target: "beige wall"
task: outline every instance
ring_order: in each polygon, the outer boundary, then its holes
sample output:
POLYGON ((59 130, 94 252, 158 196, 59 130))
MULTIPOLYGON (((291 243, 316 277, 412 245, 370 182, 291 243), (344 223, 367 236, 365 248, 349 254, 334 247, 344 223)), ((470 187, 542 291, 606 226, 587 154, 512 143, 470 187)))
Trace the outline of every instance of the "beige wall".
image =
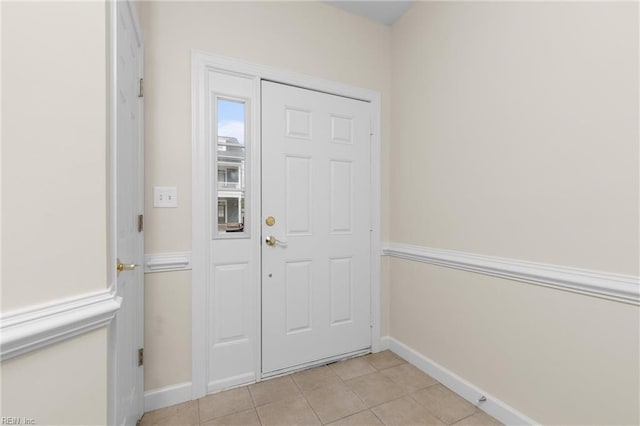
MULTIPOLYGON (((390 241, 633 275, 638 275, 638 5, 634 3, 556 2, 446 2, 416 3, 392 28, 392 116, 391 205, 408 207, 390 211, 390 241)), ((485 276, 393 259, 390 263, 390 335, 542 424, 639 424, 638 307, 485 276)))
POLYGON ((392 29, 392 120, 394 128, 391 173, 392 205, 410 207, 391 211, 391 241, 634 275, 638 275, 638 7, 636 3, 581 2, 419 2, 392 29))
POLYGON ((191 279, 191 271, 176 271, 174 272, 147 274, 145 280, 145 389, 156 389, 161 387, 191 381, 191 292, 189 291, 191 279))
MULTIPOLYGON (((191 251, 191 53, 192 49, 276 67, 379 91, 382 95, 383 182, 388 182, 388 166, 390 131, 390 63, 389 59, 390 29, 322 3, 308 2, 145 2, 141 4, 141 19, 145 40, 145 80, 146 224, 146 253, 191 251), (151 196, 153 185, 177 185, 179 205, 177 209, 153 209, 151 196)), ((151 389, 190 380, 190 303, 190 274, 186 273, 146 274, 146 315, 145 356, 149 361, 145 370, 145 389, 151 389), (166 365, 181 365, 179 374, 169 371, 166 365), (180 301, 175 305, 170 303, 172 299, 180 301)), ((387 185, 383 189, 383 206, 387 205, 387 185)), ((383 225, 383 235, 387 235, 387 227, 383 225)))
POLYGON ((2 380, 0 404, 0 416, 9 417, 32 418, 39 425, 99 425, 107 423, 107 329, 103 328, 84 335, 2 363, 2 380))
MULTIPOLYGON (((106 289, 106 161, 107 129, 106 6, 104 1, 87 2, 2 2, 2 162, 2 313, 106 289)), ((40 424, 105 424, 107 417, 107 330, 103 329, 3 362, 1 366, 1 416, 30 417, 40 424)))
POLYGON ((624 425, 639 424, 639 342, 638 307, 461 271, 402 260, 394 259, 392 263, 391 336, 400 341, 541 424, 548 425, 624 425))
POLYGON ((2 231, 2 310, 7 311, 106 288, 106 146, 107 142, 106 109, 106 7, 104 2, 2 2, 2 231))

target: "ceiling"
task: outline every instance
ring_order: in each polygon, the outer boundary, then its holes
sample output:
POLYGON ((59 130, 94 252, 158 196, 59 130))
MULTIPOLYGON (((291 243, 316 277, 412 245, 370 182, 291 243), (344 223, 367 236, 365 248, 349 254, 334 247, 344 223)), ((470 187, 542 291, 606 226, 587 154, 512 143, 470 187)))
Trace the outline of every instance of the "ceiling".
POLYGON ((392 25, 416 0, 397 0, 377 1, 361 0, 337 1, 325 0, 325 2, 339 8, 364 17, 374 21, 382 23, 386 25, 392 25))

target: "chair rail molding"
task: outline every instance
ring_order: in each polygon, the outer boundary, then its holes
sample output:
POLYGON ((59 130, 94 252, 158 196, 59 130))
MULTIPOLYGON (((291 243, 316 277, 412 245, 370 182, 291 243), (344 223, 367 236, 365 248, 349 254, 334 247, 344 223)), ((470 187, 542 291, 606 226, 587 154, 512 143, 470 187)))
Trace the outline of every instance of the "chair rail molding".
POLYGON ((174 252, 168 253, 145 254, 145 264, 144 273, 164 272, 184 270, 188 270, 192 269, 191 262, 191 252, 174 252))
POLYGON ((440 266, 533 284, 587 295, 634 305, 640 305, 640 277, 588 270, 549 264, 537 263, 513 259, 481 255, 470 253, 395 243, 385 243, 382 248, 382 255, 440 266))
POLYGON ((31 307, 25 309, 4 314, 0 318, 0 360, 4 361, 12 358, 88 332, 109 325, 120 307, 121 302, 120 298, 115 296, 111 288, 103 291, 92 293, 74 298, 64 299, 53 303, 31 307))

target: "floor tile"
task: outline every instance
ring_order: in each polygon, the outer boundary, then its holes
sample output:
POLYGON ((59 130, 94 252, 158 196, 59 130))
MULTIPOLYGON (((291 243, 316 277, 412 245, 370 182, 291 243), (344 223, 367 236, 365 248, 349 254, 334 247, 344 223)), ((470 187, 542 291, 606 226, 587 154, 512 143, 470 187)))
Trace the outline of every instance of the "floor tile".
POLYGON ((161 425, 243 425, 250 426, 269 425, 288 426, 329 424, 334 426, 345 425, 413 425, 496 426, 502 424, 441 384, 433 378, 389 351, 352 359, 299 372, 247 386, 213 394, 197 400, 150 412, 143 416, 140 426, 161 425))
POLYGON ((478 411, 473 415, 465 418, 453 424, 456 426, 496 426, 503 425, 499 421, 487 414, 481 411, 478 411))
POLYGON ((328 423, 350 415, 364 410, 367 408, 360 398, 350 390, 346 389, 342 390, 337 390, 333 387, 324 387, 306 394, 307 400, 320 420, 324 423, 328 423))
POLYGON ((405 391, 383 374, 378 372, 358 377, 345 381, 348 387, 356 393, 365 403, 368 407, 372 407, 405 395, 405 391))
POLYGON ((251 407, 251 409, 229 415, 217 418, 201 424, 204 426, 261 426, 255 409, 251 407))
POLYGON ((262 426, 277 425, 281 426, 288 425, 319 425, 321 424, 308 403, 303 396, 293 398, 268 404, 257 408, 258 415, 262 426))
POLYGON ((301 394, 298 388, 295 384, 290 375, 282 377, 276 378, 257 383, 249 386, 249 389, 254 401, 256 407, 296 396, 301 394))
POLYGON ((371 408, 375 415, 383 421, 385 425, 444 425, 424 407, 408 396, 371 408))
POLYGON ((427 387, 437 384, 437 380, 426 374, 411 364, 406 363, 397 366, 379 371, 389 378, 408 392, 414 392, 427 387))
POLYGON ((371 426, 384 425, 370 410, 366 410, 339 420, 335 422, 329 424, 328 426, 371 426))
POLYGON ((323 387, 339 385, 343 382, 334 371, 326 365, 292 374, 292 377, 302 392, 309 392, 323 387))
POLYGON ((160 425, 199 425, 198 402, 199 401, 195 400, 146 413, 141 420, 141 426, 160 425))
POLYGON ((385 350, 377 353, 368 355, 363 358, 368 362, 375 368, 379 370, 385 369, 405 363, 406 361, 389 350, 385 350))
POLYGON ((346 380, 372 373, 376 371, 363 357, 359 357, 331 364, 329 366, 342 380, 346 380))
POLYGON ((243 387, 221 392, 204 397, 199 400, 199 405, 200 421, 203 422, 212 419, 247 410, 253 408, 253 403, 251 396, 247 387, 243 387))
POLYGON ((473 415, 476 411, 475 407, 464 399, 442 385, 438 384, 412 394, 413 398, 428 409, 431 413, 447 424, 451 424, 466 417, 473 415))

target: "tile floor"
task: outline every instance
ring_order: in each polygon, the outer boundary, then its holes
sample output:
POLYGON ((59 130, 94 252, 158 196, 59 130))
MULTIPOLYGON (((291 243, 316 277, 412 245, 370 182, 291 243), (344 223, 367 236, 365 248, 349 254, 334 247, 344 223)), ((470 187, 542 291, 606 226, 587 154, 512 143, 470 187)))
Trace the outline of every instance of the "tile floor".
POLYGON ((201 399, 146 413, 142 419, 141 426, 156 425, 355 425, 501 425, 498 421, 483 412, 392 352, 384 351, 304 371, 207 396, 201 399))

